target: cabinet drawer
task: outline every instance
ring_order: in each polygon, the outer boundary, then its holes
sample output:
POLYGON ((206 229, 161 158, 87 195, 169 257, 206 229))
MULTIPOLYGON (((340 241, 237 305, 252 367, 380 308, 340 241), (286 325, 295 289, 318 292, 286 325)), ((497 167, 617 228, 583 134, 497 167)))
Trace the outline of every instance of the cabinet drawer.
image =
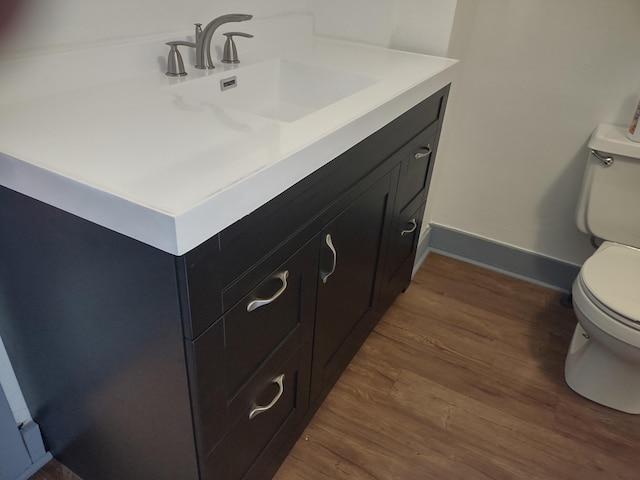
POLYGON ((385 273, 379 305, 380 312, 384 312, 398 295, 407 288, 411 280, 412 271, 425 208, 424 202, 416 211, 412 202, 407 208, 396 215, 393 222, 385 266, 385 273))
POLYGON ((303 358, 303 349, 297 349, 292 355, 289 346, 290 342, 286 342, 229 403, 229 412, 240 412, 239 418, 217 448, 201 461, 202 480, 224 479, 234 480, 244 478, 253 465, 266 455, 270 457, 279 450, 283 443, 293 432, 298 420, 308 407, 309 357, 303 358))
MULTIPOLYGON (((300 391, 300 398, 296 400, 299 411, 304 411, 308 405, 308 395, 310 371, 311 336, 301 346, 297 330, 286 338, 267 358, 261 367, 249 377, 240 389, 233 395, 227 396, 226 379, 231 369, 225 368, 224 353, 224 329, 222 320, 217 322, 195 342, 187 342, 187 354, 190 358, 189 367, 189 375, 191 383, 192 403, 198 454, 202 459, 219 444, 232 425, 242 421, 251 404, 266 405, 270 401, 262 402, 276 388, 269 385, 270 380, 285 372, 279 372, 292 356, 296 356, 295 365, 295 375, 287 375, 287 381, 283 387, 287 392, 292 378, 300 391)), ((283 393, 277 405, 286 404, 288 396, 283 393)), ((250 424, 264 424, 264 419, 250 424)), ((281 406, 273 410, 278 413, 281 406)))
MULTIPOLYGON (((395 275, 398 269, 408 259, 413 262, 415 251, 420 233, 425 207, 423 203, 416 211, 406 209, 399 214, 392 228, 390 247, 393 250, 389 258, 388 264, 391 276, 395 275)), ((409 281, 410 275, 408 275, 404 281, 409 281)))
POLYGON ((423 203, 430 182, 434 158, 436 153, 439 130, 436 128, 440 125, 435 125, 420 133, 395 155, 400 156, 402 162, 398 194, 397 194, 395 211, 400 211, 406 209, 411 202, 423 203))
MULTIPOLYGON (((225 314, 225 362, 227 370, 227 397, 232 396, 269 355, 289 336, 296 335, 298 343, 310 335, 313 327, 316 290, 316 275, 319 251, 316 241, 311 241, 273 271, 256 287, 225 314)), ((233 298, 237 290, 232 287, 223 293, 223 299, 233 298)))
POLYGON ((411 210, 407 209, 406 211, 401 212, 398 218, 399 222, 396 228, 392 233, 398 240, 398 248, 406 258, 414 254, 420 234, 425 210, 425 205, 423 202, 419 208, 411 213, 411 210))

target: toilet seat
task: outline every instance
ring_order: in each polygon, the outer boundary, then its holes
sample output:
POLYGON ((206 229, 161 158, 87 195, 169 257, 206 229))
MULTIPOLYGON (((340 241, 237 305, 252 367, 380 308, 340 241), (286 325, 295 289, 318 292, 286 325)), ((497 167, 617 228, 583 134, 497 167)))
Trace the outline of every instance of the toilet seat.
POLYGON ((574 308, 580 322, 588 333, 595 335, 594 328, 619 341, 634 347, 640 349, 640 325, 632 322, 609 309, 593 298, 584 285, 583 281, 578 277, 574 283, 572 291, 574 308))
POLYGON ((592 303, 614 320, 634 329, 640 330, 640 250, 635 248, 606 241, 585 263, 580 272, 578 279, 584 293, 592 303))

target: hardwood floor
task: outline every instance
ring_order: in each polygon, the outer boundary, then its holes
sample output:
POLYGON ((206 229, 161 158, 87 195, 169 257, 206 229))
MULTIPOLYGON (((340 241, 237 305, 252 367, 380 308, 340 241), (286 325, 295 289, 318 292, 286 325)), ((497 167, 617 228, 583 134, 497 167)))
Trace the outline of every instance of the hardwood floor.
POLYGON ((82 480, 78 476, 62 465, 54 459, 47 464, 43 468, 30 478, 30 480, 82 480))
POLYGON ((437 255, 430 255, 407 292, 399 298, 375 329, 326 400, 278 472, 275 480, 396 479, 640 479, 637 453, 640 448, 640 418, 601 407, 573 393, 563 381, 564 359, 576 321, 571 310, 561 307, 559 293, 471 265, 437 255))
MULTIPOLYGON (((595 404, 573 393, 563 381, 563 363, 575 322, 572 311, 560 306, 560 293, 446 257, 431 254, 406 293, 399 298, 372 333, 323 404, 276 475, 275 480, 500 479, 639 479, 637 453, 640 448, 640 416, 627 415, 595 404)), ((53 462, 33 478, 37 480, 78 480, 53 471, 61 466, 53 462)))

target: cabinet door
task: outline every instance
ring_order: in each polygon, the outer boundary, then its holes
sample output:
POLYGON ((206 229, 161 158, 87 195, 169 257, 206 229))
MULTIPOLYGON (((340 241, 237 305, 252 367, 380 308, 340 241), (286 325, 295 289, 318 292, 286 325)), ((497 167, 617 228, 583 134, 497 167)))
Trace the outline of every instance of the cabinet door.
POLYGON ((396 155, 402 163, 395 208, 395 212, 405 211, 408 207, 413 211, 425 201, 432 174, 439 134, 438 125, 434 126, 424 130, 409 142, 396 155))
POLYGON ((321 248, 312 374, 312 398, 316 397, 325 386, 333 382, 357 349, 369 330, 374 298, 376 298, 377 273, 384 228, 388 217, 390 174, 380 180, 356 200, 323 230, 321 237, 321 248))

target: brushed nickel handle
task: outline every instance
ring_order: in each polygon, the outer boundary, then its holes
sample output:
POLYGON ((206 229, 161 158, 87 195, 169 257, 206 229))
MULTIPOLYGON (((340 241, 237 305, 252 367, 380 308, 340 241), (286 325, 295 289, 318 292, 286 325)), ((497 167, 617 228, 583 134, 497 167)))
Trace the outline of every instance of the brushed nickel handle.
POLYGON ((233 36, 238 37, 253 38, 253 35, 242 32, 229 32, 224 34, 227 38, 223 48, 223 54, 222 63, 238 64, 240 62, 238 58, 237 48, 233 36))
POLYGON ((279 279, 282 283, 281 288, 271 297, 267 299, 257 299, 252 301, 248 303, 247 307, 247 311, 251 312, 261 307, 269 304, 273 302, 283 294, 288 286, 287 281, 289 274, 289 270, 284 271, 274 275, 273 279, 279 279))
POLYGON ((283 382, 284 382, 285 374, 282 374, 273 379, 271 383, 279 385, 279 391, 270 403, 266 405, 262 406, 254 405, 252 409, 249 414, 249 419, 255 418, 256 416, 269 410, 276 404, 281 397, 284 391, 284 387, 283 382))
POLYGON ((322 281, 325 285, 328 279, 335 271, 337 263, 337 253, 332 241, 331 235, 327 234, 325 238, 325 242, 331 251, 333 256, 333 261, 331 270, 323 275, 322 276, 322 281))
POLYGON ((604 167, 608 167, 612 165, 614 161, 614 159, 610 156, 605 156, 606 154, 603 155, 602 153, 595 150, 591 150, 591 153, 599 160, 603 163, 604 167))
POLYGON ((190 42, 180 41, 172 41, 165 43, 170 47, 170 51, 168 55, 166 75, 172 77, 181 77, 187 75, 182 57, 177 47, 180 46, 194 46, 196 45, 190 42))
POLYGON ((411 228, 410 229, 406 229, 401 231, 401 236, 404 236, 413 233, 417 228, 417 223, 415 218, 409 221, 409 223, 411 226, 411 228))
POLYGON ((416 158, 414 159, 419 159, 425 157, 426 157, 432 154, 432 149, 429 143, 427 146, 422 148, 421 151, 415 153, 414 157, 416 158))

